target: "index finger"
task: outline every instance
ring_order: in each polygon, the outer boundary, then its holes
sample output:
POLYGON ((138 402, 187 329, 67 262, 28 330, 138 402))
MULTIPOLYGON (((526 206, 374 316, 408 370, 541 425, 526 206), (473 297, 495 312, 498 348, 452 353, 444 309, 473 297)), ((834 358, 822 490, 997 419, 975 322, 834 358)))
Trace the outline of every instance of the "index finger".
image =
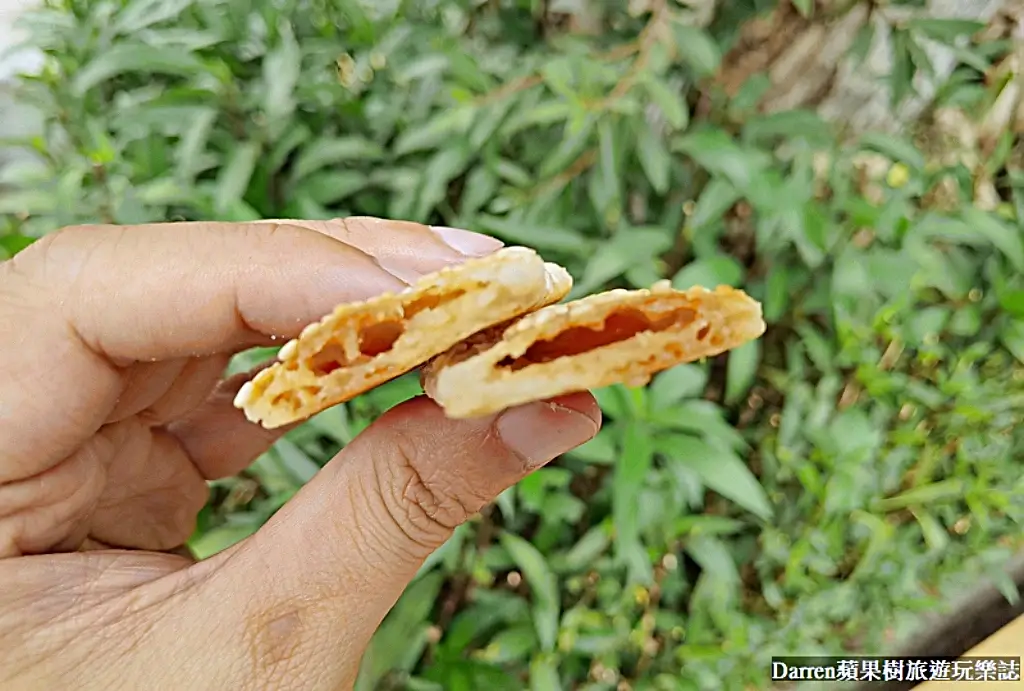
POLYGON ((407 284, 384 269, 367 253, 314 230, 285 224, 180 223, 124 227, 102 226, 69 228, 47 237, 0 266, 0 360, 6 375, 0 383, 0 439, 4 440, 3 456, 17 464, 38 454, 41 437, 54 453, 67 451, 101 425, 122 391, 121 368, 132 363, 232 352, 276 338, 288 339, 338 304, 403 289, 407 284))

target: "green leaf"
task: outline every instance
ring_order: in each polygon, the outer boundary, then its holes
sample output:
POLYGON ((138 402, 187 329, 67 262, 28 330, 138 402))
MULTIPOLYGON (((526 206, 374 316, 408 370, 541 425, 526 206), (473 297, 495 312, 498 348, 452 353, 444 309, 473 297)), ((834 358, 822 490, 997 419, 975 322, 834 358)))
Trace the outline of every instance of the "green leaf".
POLYGON ((674 21, 672 26, 677 50, 684 61, 695 71, 698 76, 708 76, 713 74, 717 71, 722 59, 722 54, 717 44, 708 33, 699 28, 674 21))
POLYGON ((254 534, 261 526, 260 522, 254 520, 244 523, 237 523, 220 526, 188 540, 188 546, 195 558, 201 560, 206 559, 238 543, 254 534))
POLYGON ((630 571, 635 572, 641 565, 636 561, 642 553, 638 520, 640 491, 644 484, 652 466, 654 449, 649 431, 640 423, 634 422, 626 425, 621 456, 616 463, 612 484, 612 503, 616 542, 615 542, 617 557, 631 567, 630 571))
POLYGON ((237 146, 231 151, 226 164, 218 176, 214 201, 214 206, 218 213, 225 213, 232 204, 241 200, 245 194, 252 176, 261 151, 260 145, 255 142, 246 142, 237 146))
POLYGON ((856 68, 862 65, 868 54, 874 42, 876 29, 876 23, 869 21, 864 23, 858 31, 850 47, 848 55, 851 62, 851 66, 856 68))
POLYGON ((556 123, 564 123, 573 115, 576 106, 572 103, 560 99, 542 101, 511 116, 502 126, 498 134, 505 138, 509 138, 513 135, 536 126, 552 125, 556 123))
POLYGON ((894 496, 881 499, 875 502, 874 507, 875 511, 894 511, 920 504, 927 505, 945 501, 958 500, 963 497, 965 489, 964 481, 955 477, 933 483, 918 486, 894 496))
POLYGON ((454 108, 442 110, 424 123, 404 131, 394 144, 394 152, 396 156, 403 156, 418 151, 433 149, 459 135, 465 134, 472 123, 475 113, 475 108, 470 106, 463 106, 454 108))
POLYGON ((542 179, 546 179, 561 173, 581 156, 592 144, 593 131, 596 127, 597 121, 592 115, 582 121, 578 128, 574 130, 571 122, 566 123, 563 136, 560 142, 542 161, 537 169, 537 175, 542 179))
MULTIPOLYGON (((1024 290, 1009 290, 1002 292, 999 296, 1000 306, 1015 318, 1024 319, 1024 290)), ((968 314, 962 309, 956 313, 954 319, 963 319, 972 322, 976 321, 980 327, 980 315, 975 317, 976 310, 972 313, 970 317, 960 316, 968 314)), ((966 329, 959 332, 967 335, 974 333, 974 329, 966 329)))
POLYGON ((729 585, 738 584, 741 580, 736 562, 724 542, 708 535, 695 535, 687 538, 686 549, 687 553, 696 561, 701 568, 715 579, 724 582, 729 585))
POLYGON ((730 136, 720 129, 706 127, 676 138, 673 143, 675 148, 689 156, 710 173, 722 176, 742 191, 749 189, 752 181, 766 165, 769 160, 763 155, 740 147, 730 136))
POLYGON ((976 247, 994 246, 1002 252, 1016 268, 1024 265, 1024 247, 1020 231, 979 210, 968 208, 960 213, 960 218, 950 217, 932 213, 921 217, 911 228, 907 235, 908 246, 923 240, 939 240, 944 242, 976 247))
POLYGON ((539 655, 532 660, 530 666, 530 691, 561 691, 562 688, 557 661, 552 655, 539 655))
POLYGON ((638 159, 645 174, 655 191, 661 194, 665 194, 669 187, 671 167, 671 159, 666 145, 646 123, 641 123, 637 144, 637 151, 638 159))
POLYGON ((9 258, 14 256, 32 244, 34 240, 19 233, 8 234, 0 235, 0 252, 4 253, 9 258))
POLYGON ((508 241, 542 250, 555 250, 571 252, 585 252, 588 247, 587 240, 574 230, 559 227, 520 222, 510 218, 505 218, 484 214, 474 217, 479 229, 508 241))
POLYGON ((761 485, 743 461, 730 450, 709 443, 695 436, 676 434, 664 434, 657 437, 656 444, 659 452, 667 457, 669 463, 680 463, 696 472, 706 486, 744 509, 765 520, 770 520, 772 513, 771 505, 761 485))
POLYGON ((136 188, 135 193, 139 202, 148 205, 167 205, 178 204, 187 205, 194 192, 190 187, 176 180, 169 178, 157 178, 136 188))
POLYGON ((718 176, 710 180, 701 192, 692 214, 688 220, 689 227, 695 231, 721 219, 724 215, 741 197, 740 192, 728 181, 718 176))
POLYGON ((555 649, 559 629, 560 607, 558 580, 546 561, 542 553, 531 543, 512 533, 503 530, 499 538, 501 543, 519 569, 530 588, 533 596, 533 617, 542 651, 550 652, 555 649))
POLYGON ((791 271, 786 265, 776 264, 769 268, 765 286, 765 295, 763 301, 764 319, 769 324, 773 324, 779 321, 787 311, 790 300, 790 293, 793 288, 791 271))
POLYGON ((546 61, 541 70, 541 76, 547 86, 555 93, 570 101, 576 100, 576 94, 573 88, 573 65, 570 57, 558 57, 546 61))
POLYGON ((929 78, 935 78, 935 70, 931 60, 928 54, 912 34, 908 38, 906 44, 912 64, 920 74, 924 75, 929 78))
POLYGON ((803 18, 809 18, 813 15, 814 5, 813 0, 792 0, 794 6, 803 18))
POLYGON ((263 167, 271 174, 281 169, 292 154, 294 150, 311 139, 313 135, 309 128, 300 124, 288 129, 274 144, 270 149, 263 167))
POLYGON ((950 541, 948 532, 934 516, 933 514, 923 509, 917 509, 912 514, 919 524, 921 528, 923 536, 930 549, 937 552, 946 548, 950 541))
POLYGON ((914 41, 907 30, 893 28, 892 34, 892 65, 889 78, 890 92, 890 107, 894 109, 899 107, 913 90, 914 69, 910 45, 914 41))
POLYGON ((175 154, 176 166, 176 173, 180 180, 192 181, 199 172, 201 158, 204 153, 218 115, 217 109, 207 108, 196 114, 192 119, 189 127, 181 138, 175 154))
POLYGON ((186 27, 170 27, 158 29, 144 29, 136 33, 136 37, 148 45, 159 47, 168 47, 192 53, 215 46, 223 42, 227 36, 225 31, 204 31, 186 27))
POLYGON ((420 640, 420 635, 429 625, 429 617, 444 581, 444 575, 438 572, 431 572, 412 582, 384 620, 374 635, 361 662, 358 679, 354 688, 358 691, 368 691, 375 689, 388 672, 396 666, 396 655, 401 651, 407 651, 411 648, 420 648, 425 641, 420 640))
POLYGON ((661 111, 668 123, 676 130, 685 129, 689 121, 689 112, 682 93, 673 91, 663 82, 652 76, 643 81, 644 86, 653 101, 661 111))
POLYGON ((796 109, 756 116, 747 120, 743 128, 743 138, 748 143, 770 143, 777 139, 804 140, 819 145, 827 145, 834 141, 833 127, 813 111, 796 109))
POLYGON ((747 394, 754 382, 760 362, 761 353, 760 340, 752 340, 728 352, 728 359, 725 392, 725 400, 728 405, 736 404, 747 394))
POLYGON ((118 14, 112 26, 113 31, 119 35, 132 35, 149 26, 179 17, 183 11, 193 4, 194 0, 131 0, 118 14))
POLYGON ((72 81, 72 92, 77 96, 81 96, 101 83, 117 76, 131 72, 185 76, 192 76, 205 71, 203 64, 195 57, 178 49, 157 47, 133 43, 122 43, 105 50, 81 69, 72 81))
POLYGON ((57 209, 58 203, 54 195, 46 190, 38 189, 24 189, 26 190, 3 191, 0 195, 0 214, 25 215, 37 215, 54 213, 57 209))
POLYGON ((608 209, 610 205, 619 205, 622 195, 614 132, 611 121, 607 118, 600 121, 598 125, 598 164, 594 179, 597 191, 595 205, 602 213, 608 209))
POLYGON ((919 171, 924 169, 925 163, 923 155, 910 141, 902 137, 879 132, 870 132, 860 136, 860 144, 862 148, 874 151, 892 159, 906 164, 912 168, 919 171))
POLYGON ((1003 253, 1018 272, 1024 272, 1024 231, 1021 226, 1015 227, 993 215, 971 206, 961 209, 960 215, 963 221, 981 235, 988 239, 999 251, 1003 253))
POLYGON ((272 453, 276 456, 281 464, 295 479, 300 484, 304 484, 310 481, 319 471, 320 467, 296 445, 286 438, 280 438, 272 449, 272 453))
POLYGON ((651 407, 657 409, 666 408, 683 400, 700 396, 707 384, 708 375, 705 369, 695 364, 682 364, 658 374, 654 379, 649 388, 649 399, 651 407))
POLYGON ((269 122, 279 127, 294 111, 296 104, 294 92, 300 76, 302 55, 290 25, 283 21, 278 24, 279 44, 265 56, 262 63, 263 75, 263 109, 269 122))
POLYGON ((676 523, 675 528, 678 535, 708 535, 713 536, 734 534, 746 529, 748 524, 738 520, 721 516, 699 515, 688 515, 680 518, 676 523))
POLYGON ((934 40, 944 43, 951 43, 960 37, 969 36, 983 30, 986 26, 984 22, 963 19, 947 18, 915 17, 908 20, 908 25, 911 30, 917 31, 934 40))
POLYGON ((610 241, 600 246, 588 264, 582 277, 574 289, 574 294, 584 294, 589 292, 622 274, 633 265, 643 262, 650 262, 663 252, 669 249, 672 243, 671 237, 661 229, 636 228, 620 230, 610 241))
POLYGON ((426 164, 419 192, 416 211, 410 220, 425 222, 434 209, 441 204, 447 198, 450 183, 463 172, 471 155, 470 151, 464 142, 460 141, 447 148, 441 150, 433 156, 426 164))
POLYGON ((347 170, 327 170, 310 175, 298 185, 296 192, 304 193, 310 199, 317 204, 328 206, 340 202, 366 187, 369 182, 367 175, 359 171, 347 170))
POLYGON ((1017 582, 1011 574, 1004 570, 998 569, 988 575, 989 579, 1011 607, 1016 607, 1021 599, 1021 592, 1017 582))
POLYGON ((678 289, 684 289, 697 285, 712 289, 720 285, 739 286, 743 279, 744 270, 741 264, 731 256, 724 254, 692 262, 683 267, 672 279, 673 286, 678 289))
POLYGON ((384 152, 380 146, 364 137, 354 136, 345 137, 315 141, 304 147, 296 159, 291 174, 292 182, 297 181, 327 166, 354 161, 374 161, 383 158, 384 152))
POLYGON ((536 631, 532 625, 517 625, 501 631, 493 637, 485 650, 487 662, 498 663, 517 662, 527 658, 537 645, 536 631))
POLYGON ((589 568, 595 560, 603 555, 611 544, 611 539, 604 525, 597 525, 588 530, 565 555, 561 565, 564 570, 570 573, 580 572, 589 568))
POLYGON ((1024 364, 1024 320, 1011 319, 1004 327, 1001 331, 999 337, 1001 342, 1020 363, 1024 364))

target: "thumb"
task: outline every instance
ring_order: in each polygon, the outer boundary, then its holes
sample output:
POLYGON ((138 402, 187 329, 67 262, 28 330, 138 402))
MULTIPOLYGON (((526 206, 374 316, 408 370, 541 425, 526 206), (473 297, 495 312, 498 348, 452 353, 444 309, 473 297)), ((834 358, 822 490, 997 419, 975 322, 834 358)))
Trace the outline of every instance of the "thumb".
POLYGON ((553 458, 591 439, 600 428, 601 410, 588 392, 512 408, 493 416, 468 420, 451 420, 426 396, 406 402, 385 414, 339 454, 252 538, 215 559, 208 587, 219 589, 233 602, 224 617, 243 616, 249 648, 245 658, 272 667, 256 670, 261 675, 287 674, 295 688, 351 688, 365 645, 429 554, 446 541, 454 529, 513 484, 553 458), (237 594, 248 593, 240 612, 237 594), (316 675, 298 683, 294 675, 316 675))

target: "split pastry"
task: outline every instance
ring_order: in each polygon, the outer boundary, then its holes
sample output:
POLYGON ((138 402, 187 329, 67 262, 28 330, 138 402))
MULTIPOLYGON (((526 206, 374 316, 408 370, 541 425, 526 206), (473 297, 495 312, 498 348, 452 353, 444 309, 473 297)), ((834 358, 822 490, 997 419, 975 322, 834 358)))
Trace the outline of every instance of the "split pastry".
POLYGON ((653 374, 676 365, 719 354, 761 336, 766 329, 760 304, 740 290, 723 285, 711 291, 700 286, 678 291, 662 280, 647 290, 613 290, 562 304, 553 304, 470 337, 429 362, 420 373, 424 391, 454 419, 488 415, 515 405, 618 383, 636 386, 647 384, 653 374))
POLYGON ((248 419, 270 429, 297 422, 406 373, 475 333, 562 299, 571 290, 572 280, 565 268, 544 261, 535 251, 522 247, 507 247, 487 256, 444 269, 424 277, 401 293, 380 295, 364 302, 341 305, 321 320, 304 328, 300 336, 281 347, 277 362, 257 374, 239 390, 233 405, 243 410, 248 419))

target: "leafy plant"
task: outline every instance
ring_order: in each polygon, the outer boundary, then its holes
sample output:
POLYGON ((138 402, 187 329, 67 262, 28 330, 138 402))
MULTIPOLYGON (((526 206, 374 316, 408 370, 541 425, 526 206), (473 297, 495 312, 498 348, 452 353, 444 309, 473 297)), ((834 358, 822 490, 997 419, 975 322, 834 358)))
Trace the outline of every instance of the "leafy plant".
MULTIPOLYGON (((714 79, 739 25, 754 11, 738 2, 702 29, 682 7, 665 2, 593 3, 597 34, 576 30, 572 13, 515 0, 364 3, 354 0, 52 0, 30 17, 33 44, 45 52, 45 70, 23 80, 23 94, 43 115, 44 132, 24 144, 33 155, 2 170, 0 243, 10 255, 47 232, 68 224, 189 219, 322 218, 359 213, 468 227, 535 248, 572 270, 579 293, 669 278, 676 286, 733 284, 762 299, 769 327, 764 339, 722 357, 664 372, 645 388, 612 387, 597 393, 608 422, 597 439, 523 481, 434 554, 381 629, 364 663, 359 689, 727 689, 765 687, 770 655, 885 651, 924 608, 940 606, 947 588, 999 573, 997 565, 1019 546, 1022 503, 1020 411, 1024 400, 1024 254, 1020 141, 1008 135, 990 156, 969 149, 951 158, 920 140, 870 133, 849 141, 809 109, 761 114, 747 91, 730 100, 714 79), (975 181, 983 173, 1003 195, 996 207, 975 203, 975 181)), ((218 483, 191 546, 204 557, 250 534, 378 413, 419 392, 415 377, 405 377, 322 414, 292 432, 239 478, 218 483)), ((926 64, 916 42, 925 38, 956 43, 960 61, 937 106, 983 108, 995 99, 978 83, 1007 47, 969 42, 976 25, 920 19, 898 28, 892 79, 907 82, 926 64)), ((267 353, 245 353, 232 366, 242 370, 267 353)))

